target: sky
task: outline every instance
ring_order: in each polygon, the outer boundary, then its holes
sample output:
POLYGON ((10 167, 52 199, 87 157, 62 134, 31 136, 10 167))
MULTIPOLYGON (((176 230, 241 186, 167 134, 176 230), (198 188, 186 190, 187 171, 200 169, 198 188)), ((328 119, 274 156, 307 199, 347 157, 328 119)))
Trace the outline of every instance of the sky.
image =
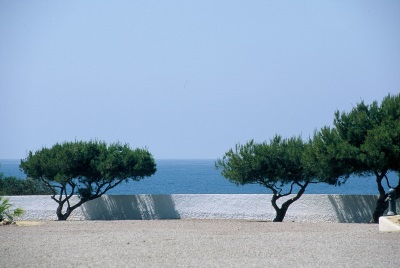
POLYGON ((258 142, 267 141, 277 134, 288 137, 301 135, 305 140, 323 126, 332 125, 335 110, 349 111, 359 102, 381 101, 386 95, 400 93, 400 1, 246 1, 242 0, 106 1, 97 0, 75 1, 22 1, 0 0, 0 159, 24 159, 28 153, 65 141, 92 140, 127 143, 133 148, 147 148, 156 159, 217 159, 238 143, 244 143, 252 139, 258 142))

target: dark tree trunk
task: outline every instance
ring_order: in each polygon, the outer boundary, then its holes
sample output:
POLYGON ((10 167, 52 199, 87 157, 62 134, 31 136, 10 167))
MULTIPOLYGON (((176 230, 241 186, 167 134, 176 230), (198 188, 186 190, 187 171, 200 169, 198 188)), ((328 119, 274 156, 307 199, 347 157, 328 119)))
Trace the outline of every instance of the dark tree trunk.
POLYGON ((61 202, 58 202, 58 206, 56 212, 57 217, 59 221, 63 221, 67 220, 67 219, 73 211, 84 203, 93 199, 96 199, 94 198, 81 198, 81 200, 76 204, 72 206, 71 207, 67 201, 67 207, 65 213, 62 213, 62 211, 63 207, 67 200, 67 199, 61 202))
POLYGON ((291 198, 283 203, 280 209, 277 204, 278 203, 276 203, 279 198, 284 196, 276 193, 275 192, 272 199, 271 202, 276 212, 275 218, 274 218, 273 222, 282 222, 290 205, 299 199, 305 191, 307 186, 308 186, 309 182, 306 182, 304 185, 298 184, 301 187, 299 191, 296 195, 295 197, 291 198))
POLYGON ((58 206, 57 211, 56 210, 57 217, 59 221, 63 221, 67 220, 67 219, 70 215, 73 210, 69 207, 67 208, 65 213, 63 215, 62 211, 63 207, 63 204, 60 203, 58 206))
POLYGON ((375 209, 373 213, 373 217, 371 221, 373 223, 379 223, 379 217, 383 216, 387 208, 388 210, 388 201, 385 201, 387 197, 387 195, 379 195, 379 196, 375 209))
POLYGON ((282 204, 281 208, 277 209, 276 210, 276 215, 273 221, 274 222, 283 222, 283 220, 290 205, 291 204, 293 203, 292 199, 290 199, 282 204))
MULTIPOLYGON (((381 182, 379 182, 379 177, 377 180, 378 185, 378 189, 380 193, 372 218, 371 223, 379 223, 379 217, 383 216, 385 211, 388 209, 389 204, 387 200, 388 196, 387 192, 386 194, 381 184, 381 182)), ((400 184, 395 187, 396 193, 396 199, 400 198, 400 184)))
POLYGON ((375 172, 376 180, 377 185, 379 193, 379 197, 377 201, 375 209, 372 216, 371 223, 378 223, 379 221, 379 217, 383 216, 383 215, 385 211, 388 207, 388 202, 386 201, 387 195, 382 185, 382 181, 386 173, 385 171, 380 174, 377 172, 375 172))

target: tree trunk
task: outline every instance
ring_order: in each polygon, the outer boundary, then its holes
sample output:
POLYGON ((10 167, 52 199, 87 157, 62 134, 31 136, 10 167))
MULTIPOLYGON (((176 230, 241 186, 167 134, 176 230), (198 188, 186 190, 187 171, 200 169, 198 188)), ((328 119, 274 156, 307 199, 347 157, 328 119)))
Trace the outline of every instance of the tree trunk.
POLYGON ((383 216, 383 215, 385 211, 388 207, 387 195, 382 185, 382 181, 386 172, 382 172, 380 175, 378 172, 375 172, 377 187, 378 187, 379 195, 375 209, 372 216, 371 223, 379 223, 379 217, 383 216))
MULTIPOLYGON (((372 218, 371 223, 379 223, 379 217, 383 216, 385 211, 388 209, 389 204, 387 200, 388 194, 383 191, 383 187, 378 184, 378 188, 380 193, 372 218)), ((396 191, 396 199, 400 198, 400 184, 398 185, 397 185, 395 189, 396 191)))
POLYGON ((281 208, 275 209, 276 211, 276 215, 273 221, 274 222, 283 222, 283 220, 289 207, 291 203, 293 203, 292 199, 290 199, 288 200, 282 204, 281 208))
POLYGON ((388 210, 388 201, 385 201, 387 197, 387 195, 379 195, 379 196, 375 209, 373 213, 373 217, 371 221, 371 223, 379 223, 379 217, 383 216, 387 208, 388 210))
POLYGON ((308 186, 309 182, 306 182, 304 185, 298 184, 301 187, 299 191, 296 195, 295 197, 291 198, 283 203, 281 207, 282 208, 279 208, 276 202, 282 196, 278 194, 274 194, 272 199, 271 202, 276 212, 276 215, 273 221, 274 222, 282 222, 290 205, 299 199, 305 191, 307 186, 308 186))
POLYGON ((62 203, 59 203, 56 213, 57 217, 59 221, 63 221, 67 220, 67 219, 70 215, 73 210, 69 207, 67 208, 65 213, 63 215, 62 211, 63 205, 62 203))
POLYGON ((97 198, 103 195, 101 194, 102 195, 97 195, 87 198, 89 197, 82 197, 78 203, 72 206, 68 203, 68 199, 66 199, 62 201, 57 201, 58 205, 56 212, 56 214, 58 218, 59 221, 62 221, 67 220, 67 219, 74 210, 82 205, 82 204, 97 198), (67 206, 66 211, 64 214, 62 212, 63 206, 67 201, 67 206))

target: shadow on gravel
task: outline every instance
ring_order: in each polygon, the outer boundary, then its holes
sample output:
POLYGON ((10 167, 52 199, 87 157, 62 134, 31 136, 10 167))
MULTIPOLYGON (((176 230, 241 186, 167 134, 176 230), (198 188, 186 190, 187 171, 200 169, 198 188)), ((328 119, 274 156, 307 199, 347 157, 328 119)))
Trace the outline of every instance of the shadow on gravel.
POLYGON ((338 218, 339 222, 346 223, 369 223, 372 217, 372 214, 376 206, 377 196, 373 195, 328 195, 328 198, 338 218))
POLYGON ((82 210, 83 214, 87 220, 141 220, 164 219, 179 219, 180 217, 179 212, 175 209, 175 205, 171 195, 105 195, 100 198, 93 200, 82 205, 82 210))

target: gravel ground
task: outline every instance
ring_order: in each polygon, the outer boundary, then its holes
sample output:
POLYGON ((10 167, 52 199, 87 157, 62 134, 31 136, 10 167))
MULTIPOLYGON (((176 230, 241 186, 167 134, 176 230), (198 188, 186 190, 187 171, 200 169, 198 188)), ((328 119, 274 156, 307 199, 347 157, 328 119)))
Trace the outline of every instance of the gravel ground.
POLYGON ((284 266, 303 267, 400 267, 400 233, 389 233, 379 232, 377 224, 309 223, 297 223, 289 222, 279 223, 236 220, 155 220, 151 221, 70 221, 62 222, 50 221, 17 225, 0 226, 0 236, 2 240, 0 244, 0 267, 223 267, 280 267, 284 266))

